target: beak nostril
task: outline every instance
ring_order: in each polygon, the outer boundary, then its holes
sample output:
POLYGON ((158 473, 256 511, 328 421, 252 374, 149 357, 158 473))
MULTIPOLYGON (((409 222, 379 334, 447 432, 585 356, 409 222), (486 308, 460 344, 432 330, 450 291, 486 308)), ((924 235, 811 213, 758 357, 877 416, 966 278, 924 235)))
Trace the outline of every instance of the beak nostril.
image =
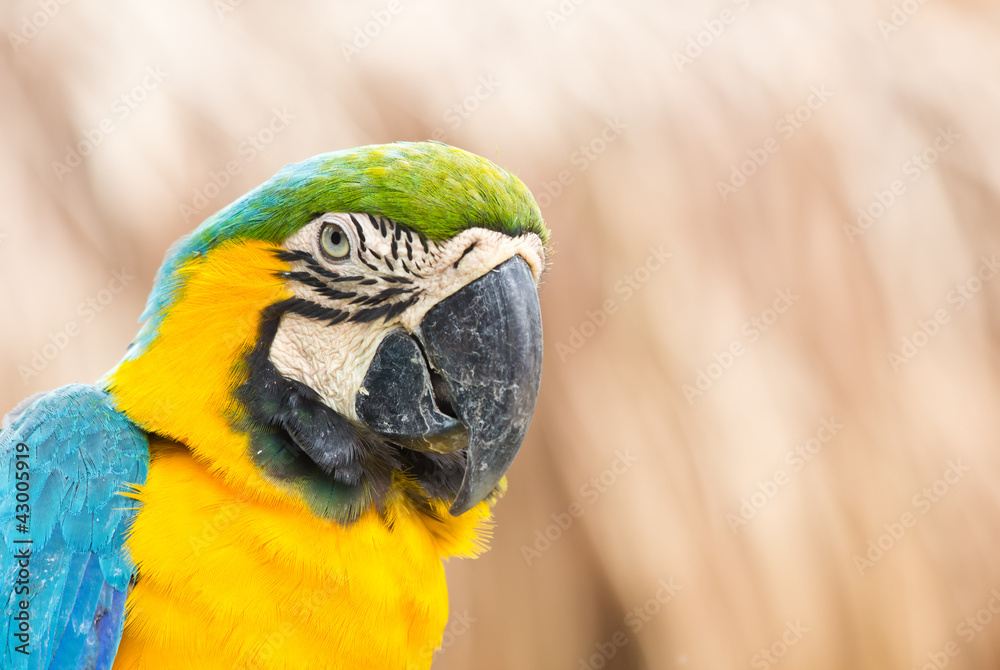
POLYGON ((453 418, 458 419, 457 415, 452 404, 448 385, 444 378, 432 368, 428 368, 430 375, 434 400, 440 412, 453 418))
POLYGON ((441 413, 457 420, 458 418, 451 400, 451 393, 448 384, 433 366, 425 350, 422 342, 417 338, 413 338, 413 340, 419 350, 426 368, 429 374, 433 399, 437 408, 441 413))

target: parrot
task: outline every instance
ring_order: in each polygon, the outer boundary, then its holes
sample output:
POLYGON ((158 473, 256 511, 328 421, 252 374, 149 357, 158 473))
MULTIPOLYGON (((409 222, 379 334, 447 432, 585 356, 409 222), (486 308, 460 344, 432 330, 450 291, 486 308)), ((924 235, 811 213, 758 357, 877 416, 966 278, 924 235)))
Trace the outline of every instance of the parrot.
POLYGON ((4 604, 4 669, 429 669, 449 619, 445 560, 480 555, 492 536, 494 503, 506 490, 506 474, 525 437, 537 401, 542 369, 542 322, 538 291, 550 252, 548 230, 533 195, 519 178, 484 158, 436 141, 381 144, 325 153, 291 165, 210 217, 169 249, 157 273, 137 333, 120 361, 94 384, 75 383, 25 399, 4 418, 1 439, 4 604))

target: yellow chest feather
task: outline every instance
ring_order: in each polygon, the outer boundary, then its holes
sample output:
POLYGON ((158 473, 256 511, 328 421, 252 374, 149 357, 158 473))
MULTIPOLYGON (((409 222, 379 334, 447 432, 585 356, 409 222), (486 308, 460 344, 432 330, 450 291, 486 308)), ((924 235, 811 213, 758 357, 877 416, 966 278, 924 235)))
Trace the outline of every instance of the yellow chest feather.
POLYGON ((440 518, 417 513, 402 497, 383 515, 369 510, 357 522, 344 526, 303 513, 303 509, 243 498, 199 463, 184 448, 157 445, 147 481, 135 496, 142 504, 128 543, 140 577, 129 596, 126 629, 114 668, 143 670, 165 668, 327 669, 405 669, 429 667, 434 649, 439 645, 448 614, 443 557, 476 554, 490 513, 485 503, 457 519, 450 518, 442 505, 440 518))

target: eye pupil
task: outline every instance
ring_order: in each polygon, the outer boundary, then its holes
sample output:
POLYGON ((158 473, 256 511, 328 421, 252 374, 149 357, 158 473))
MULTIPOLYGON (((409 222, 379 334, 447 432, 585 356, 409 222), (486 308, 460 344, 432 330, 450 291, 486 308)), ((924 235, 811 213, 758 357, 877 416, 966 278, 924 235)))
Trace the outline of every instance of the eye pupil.
POLYGON ((334 224, 328 224, 321 229, 320 240, 320 245, 324 254, 332 259, 342 259, 348 256, 350 252, 350 245, 349 240, 346 235, 340 227, 334 224))

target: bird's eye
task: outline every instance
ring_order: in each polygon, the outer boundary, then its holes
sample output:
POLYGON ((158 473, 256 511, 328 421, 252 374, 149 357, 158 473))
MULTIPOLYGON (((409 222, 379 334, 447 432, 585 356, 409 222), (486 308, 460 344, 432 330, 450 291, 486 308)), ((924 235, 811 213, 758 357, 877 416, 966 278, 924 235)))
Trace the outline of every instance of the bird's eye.
POLYGON ((322 227, 320 234, 320 246, 325 255, 334 260, 341 260, 348 256, 350 252, 350 242, 347 235, 338 224, 327 224, 322 227))

